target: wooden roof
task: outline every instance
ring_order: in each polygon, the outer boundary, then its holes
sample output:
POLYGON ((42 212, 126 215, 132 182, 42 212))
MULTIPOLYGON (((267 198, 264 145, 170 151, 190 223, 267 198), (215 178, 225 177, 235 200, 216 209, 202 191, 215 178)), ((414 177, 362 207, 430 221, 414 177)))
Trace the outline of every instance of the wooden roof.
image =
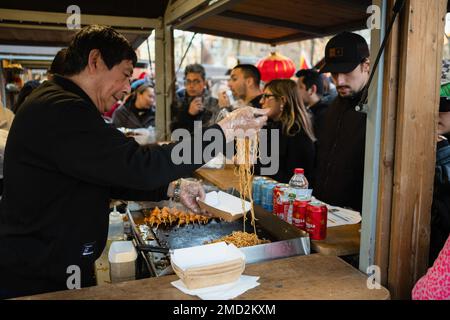
POLYGON ((230 1, 217 10, 208 10, 207 5, 200 9, 204 11, 202 15, 199 11, 184 18, 174 24, 176 28, 189 31, 245 40, 268 43, 282 43, 326 36, 346 30, 352 30, 365 29, 368 16, 366 11, 372 0, 243 0, 239 1, 230 1))
POLYGON ((66 46, 76 30, 69 30, 65 24, 68 17, 67 8, 74 4, 79 6, 81 13, 81 26, 96 23, 110 25, 123 34, 135 48, 148 38, 159 18, 164 15, 169 0, 155 0, 147 1, 129 0, 125 1, 113 0, 61 0, 57 1, 45 0, 37 1, 11 1, 0 4, 0 44, 55 46, 66 46))

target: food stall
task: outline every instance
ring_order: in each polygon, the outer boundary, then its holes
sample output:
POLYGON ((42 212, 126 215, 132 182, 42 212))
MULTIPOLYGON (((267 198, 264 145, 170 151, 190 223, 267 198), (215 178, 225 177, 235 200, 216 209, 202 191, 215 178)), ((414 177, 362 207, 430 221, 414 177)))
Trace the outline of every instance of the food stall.
MULTIPOLYGON (((413 284, 425 272, 429 239, 429 221, 434 160, 434 138, 438 99, 438 82, 442 49, 440 38, 443 28, 443 17, 447 10, 447 0, 440 0, 429 3, 419 0, 407 0, 405 8, 396 22, 370 93, 370 101, 375 107, 368 111, 368 122, 363 217, 362 225, 349 225, 329 229, 327 239, 311 243, 312 254, 301 254, 249 264, 244 273, 260 277, 261 285, 240 296, 239 299, 372 299, 409 298, 413 284), (367 285, 367 267, 373 265, 380 266, 382 284, 389 289, 370 290, 367 285), (352 267, 337 256, 360 254, 360 270, 352 267)), ((173 28, 269 43, 280 43, 333 34, 343 30, 355 30, 365 27, 368 16, 366 10, 369 5, 375 4, 382 8, 382 20, 385 24, 395 1, 350 1, 264 1, 240 0, 198 1, 191 0, 165 2, 159 19, 142 21, 134 30, 144 26, 155 28, 157 39, 156 43, 157 125, 163 138, 167 136, 170 116, 171 92, 174 74, 173 51, 173 28), (308 17, 317 24, 307 25, 308 17)), ((178 276, 169 275, 115 284, 110 284, 73 291, 50 293, 23 299, 193 299, 170 285, 178 276)), ((198 170, 196 176, 224 190, 235 187, 235 176, 226 169, 212 171, 198 170)), ((273 219, 265 228, 276 223, 283 234, 293 234, 292 238, 274 237, 275 242, 296 239, 298 231, 291 226, 274 219, 269 212, 256 208, 262 223, 264 218, 273 219)), ((385 30, 383 24, 381 29, 372 30, 372 52, 376 53, 385 30)), ((19 14, 23 10, 37 10, 24 5, 19 8, 8 8, 6 14, 19 14)), ((56 17, 54 24, 62 23, 66 15, 56 17)), ((92 17, 92 23, 107 21, 92 17)))

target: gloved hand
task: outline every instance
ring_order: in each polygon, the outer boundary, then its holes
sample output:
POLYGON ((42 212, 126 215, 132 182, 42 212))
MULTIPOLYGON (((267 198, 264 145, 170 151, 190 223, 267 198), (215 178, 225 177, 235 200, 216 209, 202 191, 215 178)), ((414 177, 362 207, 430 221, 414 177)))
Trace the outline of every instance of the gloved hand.
POLYGON ((192 181, 181 179, 180 190, 180 202, 189 209, 196 213, 202 213, 202 211, 198 204, 197 199, 201 200, 205 200, 205 192, 203 187, 201 183, 197 181, 192 181))
POLYGON ((133 132, 133 137, 138 144, 141 145, 147 145, 153 142, 154 138, 155 137, 152 137, 149 130, 144 128, 140 128, 138 129, 134 129, 133 132))
MULTIPOLYGON (((203 187, 201 183, 197 181, 192 181, 184 179, 180 179, 179 200, 183 205, 193 212, 198 213, 205 214, 199 206, 197 202, 197 197, 200 201, 205 199, 205 192, 203 187)), ((168 194, 169 198, 174 196, 175 182, 169 186, 168 194)))
POLYGON ((236 137, 240 138, 253 136, 266 124, 267 120, 266 114, 268 113, 269 109, 258 109, 247 106, 237 109, 230 113, 225 118, 218 122, 224 132, 227 142, 231 142, 236 137))

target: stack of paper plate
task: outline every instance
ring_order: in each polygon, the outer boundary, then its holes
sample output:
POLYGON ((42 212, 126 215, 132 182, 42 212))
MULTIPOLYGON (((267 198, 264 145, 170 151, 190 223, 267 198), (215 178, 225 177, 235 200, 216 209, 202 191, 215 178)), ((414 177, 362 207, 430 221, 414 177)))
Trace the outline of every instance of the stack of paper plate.
POLYGON ((232 244, 228 245, 224 242, 176 250, 171 255, 171 261, 172 267, 175 272, 184 283, 188 289, 195 289, 225 284, 234 282, 239 279, 245 268, 245 257, 243 253, 232 244))

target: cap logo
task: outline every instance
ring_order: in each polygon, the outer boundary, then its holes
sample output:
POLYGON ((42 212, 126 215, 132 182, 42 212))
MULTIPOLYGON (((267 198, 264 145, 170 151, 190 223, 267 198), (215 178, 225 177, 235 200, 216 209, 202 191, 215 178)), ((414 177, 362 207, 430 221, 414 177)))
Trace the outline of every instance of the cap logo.
POLYGON ((329 56, 330 58, 343 57, 344 55, 344 48, 340 47, 342 48, 330 48, 329 52, 329 56))

